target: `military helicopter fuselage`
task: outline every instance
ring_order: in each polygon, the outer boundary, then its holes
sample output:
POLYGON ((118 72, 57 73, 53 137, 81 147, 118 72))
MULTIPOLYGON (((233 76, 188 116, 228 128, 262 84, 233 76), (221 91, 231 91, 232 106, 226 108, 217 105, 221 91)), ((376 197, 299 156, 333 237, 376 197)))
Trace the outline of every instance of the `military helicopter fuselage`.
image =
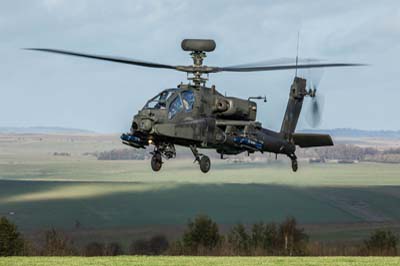
POLYGON ((220 154, 234 155, 246 151, 252 153, 256 151, 264 152, 285 153, 294 152, 294 145, 282 138, 280 134, 263 128, 260 122, 256 122, 257 105, 254 101, 224 96, 216 90, 215 86, 198 88, 191 85, 180 85, 175 89, 167 89, 147 102, 143 108, 134 118, 131 129, 131 134, 123 136, 124 143, 137 148, 144 147, 150 144, 168 147, 171 143, 184 146, 215 149, 220 154))
POLYGON ((337 63, 315 63, 299 64, 296 56, 296 64, 273 64, 238 66, 218 67, 203 65, 203 60, 206 56, 206 52, 213 52, 217 44, 212 40, 185 39, 181 44, 182 49, 189 52, 193 60, 193 65, 170 65, 117 57, 78 53, 62 50, 35 48, 27 49, 81 57, 152 68, 170 69, 187 73, 189 82, 185 84, 181 83, 177 88, 166 89, 148 101, 142 109, 134 117, 129 133, 122 134, 121 138, 124 144, 137 148, 145 148, 150 145, 154 146, 151 162, 151 166, 154 171, 159 171, 163 163, 162 158, 169 159, 176 157, 175 145, 179 145, 189 147, 200 166, 201 171, 205 173, 209 171, 211 163, 209 157, 198 152, 197 148, 215 149, 221 156, 228 155, 234 155, 244 152, 252 153, 257 152, 267 152, 286 155, 291 159, 293 171, 297 171, 298 166, 295 152, 296 146, 309 147, 329 146, 333 145, 330 135, 318 134, 296 133, 295 130, 303 104, 304 97, 308 96, 314 98, 316 94, 316 86, 312 86, 307 89, 307 80, 297 76, 297 69, 310 68, 356 66, 361 64, 337 63), (221 72, 244 72, 286 70, 295 68, 296 74, 290 89, 288 102, 280 131, 276 132, 262 127, 261 123, 256 121, 257 113, 257 103, 251 99, 262 99, 262 97, 250 97, 246 99, 225 96, 216 90, 215 86, 208 87, 204 84, 209 80, 202 75, 221 72))
POLYGON ((268 152, 278 154, 284 154, 291 158, 293 171, 297 171, 296 145, 307 147, 325 146, 334 145, 329 135, 305 134, 298 134, 294 133, 304 97, 310 94, 305 88, 307 80, 296 77, 291 88, 287 110, 279 133, 262 127, 261 123, 256 121, 257 111, 257 103, 248 99, 243 99, 225 96, 218 92, 215 87, 200 87, 189 84, 180 84, 178 88, 165 90, 150 100, 146 104, 133 119, 130 134, 125 134, 121 136, 123 143, 136 148, 144 148, 151 144, 157 147, 153 154, 152 169, 158 171, 162 166, 161 155, 167 159, 175 157, 176 153, 174 144, 190 147, 203 172, 208 172, 210 165, 209 158, 197 152, 197 148, 215 149, 221 156, 228 155, 234 155, 244 152, 250 153, 259 152, 268 152))

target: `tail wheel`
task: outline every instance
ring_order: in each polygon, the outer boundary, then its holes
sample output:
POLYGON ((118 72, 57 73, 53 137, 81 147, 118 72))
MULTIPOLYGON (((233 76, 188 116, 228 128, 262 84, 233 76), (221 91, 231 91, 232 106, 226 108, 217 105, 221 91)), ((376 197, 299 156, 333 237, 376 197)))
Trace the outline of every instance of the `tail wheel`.
POLYGON ((151 162, 151 166, 152 170, 156 172, 160 170, 162 166, 162 158, 160 153, 155 153, 152 157, 151 162))
POLYGON ((199 162, 200 166, 200 170, 204 173, 206 173, 210 170, 211 162, 208 156, 203 155, 200 160, 199 162))
POLYGON ((292 162, 292 168, 293 172, 296 172, 298 169, 298 163, 296 159, 293 159, 292 162))

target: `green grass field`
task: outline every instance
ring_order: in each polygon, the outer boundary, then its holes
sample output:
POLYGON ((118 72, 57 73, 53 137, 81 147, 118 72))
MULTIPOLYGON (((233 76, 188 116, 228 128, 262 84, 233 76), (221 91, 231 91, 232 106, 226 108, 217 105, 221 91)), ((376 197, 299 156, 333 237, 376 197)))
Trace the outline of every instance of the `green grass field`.
POLYGON ((380 257, 289 257, 156 257, 134 256, 124 256, 120 257, 96 257, 92 258, 72 257, 24 257, 0 258, 0 266, 11 266, 15 265, 22 266, 51 266, 55 265, 72 266, 106 265, 111 266, 142 266, 146 265, 159 266, 169 265, 180 266, 212 266, 216 265, 237 266, 250 266, 258 265, 273 266, 277 265, 294 266, 321 266, 325 265, 348 266, 370 266, 375 265, 396 266, 400 264, 400 258, 380 257))
POLYGON ((400 232, 400 165, 367 163, 347 165, 335 164, 310 164, 301 161, 298 173, 292 173, 287 162, 272 163, 260 162, 236 164, 214 159, 209 174, 202 174, 191 159, 168 160, 159 173, 152 172, 148 161, 99 161, 91 156, 83 156, 85 152, 101 151, 116 148, 124 148, 116 136, 67 136, 57 135, 47 136, 0 136, 0 215, 7 215, 28 235, 52 227, 67 230, 77 238, 106 241, 123 240, 127 243, 134 238, 147 236, 159 231, 173 237, 179 235, 188 220, 198 214, 208 214, 224 228, 238 222, 246 223, 280 221, 289 215, 297 218, 314 240, 338 240, 361 239, 373 229, 388 227, 400 232), (53 152, 71 152, 71 157, 53 156, 53 152), (80 222, 81 228, 75 229, 76 220, 80 222))

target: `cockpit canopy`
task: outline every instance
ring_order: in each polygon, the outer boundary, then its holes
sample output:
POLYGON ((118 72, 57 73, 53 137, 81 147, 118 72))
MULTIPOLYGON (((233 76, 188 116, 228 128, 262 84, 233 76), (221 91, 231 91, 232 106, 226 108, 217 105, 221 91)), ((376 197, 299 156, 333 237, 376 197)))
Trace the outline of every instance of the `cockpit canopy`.
POLYGON ((188 112, 192 111, 195 100, 195 96, 193 92, 194 91, 188 90, 187 91, 183 91, 174 99, 173 100, 169 106, 168 114, 168 118, 171 119, 178 113, 182 111, 188 112))
POLYGON ((171 89, 167 89, 163 91, 148 101, 145 106, 144 109, 165 109, 167 101, 171 95, 173 95, 175 91, 179 90, 175 88, 171 89))
POLYGON ((168 119, 172 119, 178 113, 183 111, 187 112, 191 112, 193 108, 195 101, 195 93, 191 90, 185 90, 178 92, 179 89, 166 89, 148 101, 143 109, 164 109, 168 108, 168 119), (167 102, 171 97, 171 101, 167 107, 167 102))

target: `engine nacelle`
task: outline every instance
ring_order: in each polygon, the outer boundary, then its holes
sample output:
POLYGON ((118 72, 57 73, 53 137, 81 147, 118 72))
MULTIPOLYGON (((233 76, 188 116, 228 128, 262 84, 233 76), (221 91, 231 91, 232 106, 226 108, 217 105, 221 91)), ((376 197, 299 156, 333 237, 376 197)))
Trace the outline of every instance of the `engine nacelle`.
POLYGON ((232 97, 217 97, 216 99, 214 111, 217 115, 220 118, 240 120, 255 121, 256 117, 257 109, 257 104, 252 101, 240 99, 232 97))

